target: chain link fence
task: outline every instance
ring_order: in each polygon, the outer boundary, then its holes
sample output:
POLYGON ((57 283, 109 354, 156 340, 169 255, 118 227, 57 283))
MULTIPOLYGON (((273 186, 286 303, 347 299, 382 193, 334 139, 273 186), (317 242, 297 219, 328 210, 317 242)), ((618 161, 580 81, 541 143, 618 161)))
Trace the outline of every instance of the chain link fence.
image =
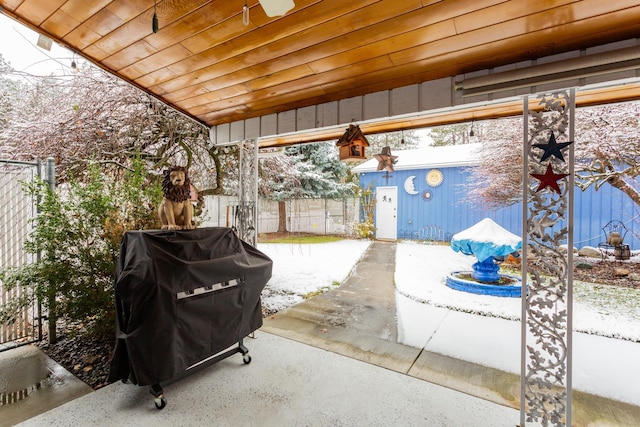
MULTIPOLYGON (((35 255, 27 253, 24 247, 32 228, 32 220, 37 215, 35 201, 23 191, 23 185, 32 181, 41 174, 41 163, 15 162, 0 160, 0 270, 25 266, 35 261, 35 255)), ((20 344, 37 340, 42 338, 41 320, 38 306, 33 306, 22 310, 14 317, 5 322, 0 322, 0 351, 20 344)), ((27 287, 19 287, 10 290, 6 289, 0 280, 0 305, 10 304, 12 299, 26 297, 25 292, 33 292, 27 287)))

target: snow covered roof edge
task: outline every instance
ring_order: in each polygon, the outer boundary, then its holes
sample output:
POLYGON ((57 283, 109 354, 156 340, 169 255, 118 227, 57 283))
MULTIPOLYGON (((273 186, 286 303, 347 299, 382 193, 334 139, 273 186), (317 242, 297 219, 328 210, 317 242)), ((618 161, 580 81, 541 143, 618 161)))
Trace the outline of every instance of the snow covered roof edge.
MULTIPOLYGON (((392 151, 392 155, 398 156, 394 169, 399 170, 424 169, 424 168, 470 166, 478 165, 480 162, 479 148, 482 146, 479 142, 472 144, 468 144, 447 146, 429 147, 417 149, 396 151, 392 151)), ((361 173, 364 172, 377 172, 378 162, 375 158, 367 161, 353 168, 353 172, 361 173)))

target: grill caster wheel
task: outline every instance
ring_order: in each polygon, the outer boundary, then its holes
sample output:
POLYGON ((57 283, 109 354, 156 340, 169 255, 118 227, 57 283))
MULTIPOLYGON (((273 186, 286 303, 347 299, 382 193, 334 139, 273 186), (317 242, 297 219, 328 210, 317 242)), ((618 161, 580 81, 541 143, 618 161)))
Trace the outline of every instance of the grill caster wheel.
POLYGON ((248 364, 251 363, 252 358, 251 357, 249 354, 244 354, 243 356, 243 360, 244 364, 248 364))
POLYGON ((160 410, 164 408, 165 408, 166 404, 167 404, 167 400, 166 398, 162 396, 163 397, 155 398, 154 401, 156 409, 160 410))

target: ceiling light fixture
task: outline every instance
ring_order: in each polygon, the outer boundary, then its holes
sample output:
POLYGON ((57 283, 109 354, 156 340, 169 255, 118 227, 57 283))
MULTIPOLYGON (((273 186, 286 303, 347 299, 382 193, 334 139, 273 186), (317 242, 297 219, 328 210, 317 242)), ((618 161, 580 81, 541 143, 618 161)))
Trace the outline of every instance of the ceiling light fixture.
POLYGON ((50 51, 51 49, 53 40, 48 37, 41 34, 38 34, 37 46, 45 50, 50 51))
POLYGON ((268 17, 282 16, 295 7, 295 4, 293 0, 258 0, 265 12, 268 17))

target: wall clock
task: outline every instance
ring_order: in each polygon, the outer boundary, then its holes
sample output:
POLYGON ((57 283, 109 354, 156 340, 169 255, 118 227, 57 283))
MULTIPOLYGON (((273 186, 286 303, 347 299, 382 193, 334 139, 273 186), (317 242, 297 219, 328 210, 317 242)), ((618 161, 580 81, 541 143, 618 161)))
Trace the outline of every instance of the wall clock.
POLYGON ((441 171, 437 169, 433 169, 428 172, 426 176, 426 180, 427 184, 433 187, 437 187, 439 185, 443 182, 443 175, 441 171))

